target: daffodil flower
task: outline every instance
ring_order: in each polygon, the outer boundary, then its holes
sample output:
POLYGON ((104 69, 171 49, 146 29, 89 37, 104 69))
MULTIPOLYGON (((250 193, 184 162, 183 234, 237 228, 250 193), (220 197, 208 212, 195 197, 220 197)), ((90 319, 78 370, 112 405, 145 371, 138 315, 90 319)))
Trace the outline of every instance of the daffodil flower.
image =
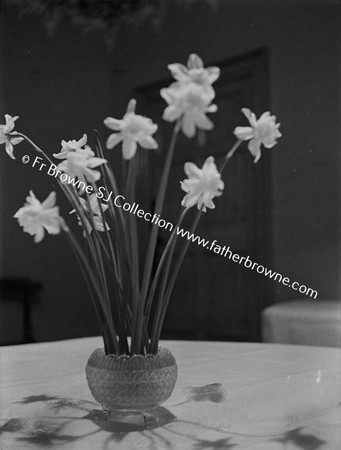
POLYGON ((220 68, 213 66, 205 68, 204 67, 202 59, 196 54, 191 54, 188 59, 187 67, 180 63, 176 63, 168 65, 168 67, 173 76, 179 83, 184 84, 192 82, 196 83, 204 88, 204 91, 213 99, 215 95, 212 85, 218 78, 220 74, 220 68))
POLYGON ((211 156, 206 159, 201 170, 193 163, 185 163, 184 170, 188 178, 181 182, 181 188, 187 193, 180 204, 186 208, 190 208, 196 204, 199 210, 206 212, 206 207, 213 209, 215 206, 212 200, 214 197, 221 196, 224 184, 214 162, 214 158, 211 156))
MULTIPOLYGON (((75 140, 71 140, 67 141, 63 140, 61 142, 62 147, 61 152, 57 154, 53 154, 54 157, 58 159, 66 159, 68 154, 71 152, 75 152, 79 150, 84 150, 84 145, 86 150, 91 148, 86 145, 87 143, 87 135, 85 134, 84 133, 81 139, 77 141, 75 140)), ((93 155, 94 157, 94 153, 92 151, 93 155)))
POLYGON ((196 129, 211 130, 214 126, 211 120, 205 115, 216 111, 218 107, 214 104, 211 104, 211 96, 206 93, 203 87, 195 83, 191 82, 189 83, 176 85, 161 89, 161 95, 168 104, 163 114, 163 119, 167 121, 172 122, 180 118, 181 118, 181 125, 183 133, 190 138, 195 135, 196 129))
POLYGON ((23 227, 23 230, 34 237, 34 242, 37 243, 41 241, 45 234, 45 230, 50 234, 55 235, 60 233, 61 229, 61 218, 59 215, 59 208, 55 206, 56 196, 55 192, 51 192, 47 198, 42 203, 37 199, 31 190, 28 197, 27 195, 25 205, 15 213, 14 218, 18 218, 19 225, 23 227))
POLYGON ((58 165, 58 170, 66 174, 71 178, 77 178, 81 181, 85 183, 87 180, 90 184, 98 181, 101 176, 100 171, 94 169, 102 164, 107 162, 104 158, 94 157, 94 152, 88 146, 83 149, 80 148, 74 151, 69 151, 65 154, 64 159, 65 160, 58 165))
POLYGON ((19 118, 19 116, 15 116, 13 117, 7 114, 6 113, 5 118, 6 122, 5 125, 0 125, 0 144, 5 144, 5 148, 8 155, 13 159, 15 159, 13 152, 13 146, 18 144, 23 141, 23 137, 19 137, 11 136, 11 132, 13 131, 15 125, 15 121, 19 118))
POLYGON ((157 130, 158 126, 149 118, 135 114, 136 100, 131 99, 128 105, 127 110, 122 120, 115 119, 111 117, 107 117, 104 121, 104 124, 110 129, 116 132, 109 136, 106 143, 106 146, 109 150, 113 148, 122 141, 122 145, 123 159, 130 160, 135 156, 138 143, 142 148, 149 149, 155 149, 159 146, 152 136, 157 130))
MULTIPOLYGON (((95 194, 91 194, 89 197, 89 202, 93 218, 93 222, 96 230, 101 232, 105 231, 101 214, 101 209, 98 203, 98 200, 95 194)), ((87 212, 89 212, 88 202, 83 198, 79 197, 79 200, 83 209, 87 212)), ((93 229, 91 221, 87 219, 86 227, 89 234, 91 233, 93 229)), ((103 214, 108 208, 108 205, 104 204, 101 204, 103 214)), ((81 221, 79 216, 77 215, 78 219, 78 223, 81 227, 83 225, 81 221)), ((107 223, 105 222, 106 231, 110 229, 107 223)), ((76 212, 75 209, 69 212, 71 214, 76 212)), ((83 235, 86 235, 85 231, 83 235)))
POLYGON ((280 123, 276 124, 276 117, 270 115, 270 112, 263 113, 257 121, 255 114, 247 108, 242 108, 242 111, 249 121, 251 127, 243 127, 239 126, 235 128, 234 133, 238 140, 249 140, 248 147, 249 150, 254 157, 255 164, 261 157, 261 145, 267 148, 272 148, 277 143, 277 139, 283 135, 278 130, 280 123))

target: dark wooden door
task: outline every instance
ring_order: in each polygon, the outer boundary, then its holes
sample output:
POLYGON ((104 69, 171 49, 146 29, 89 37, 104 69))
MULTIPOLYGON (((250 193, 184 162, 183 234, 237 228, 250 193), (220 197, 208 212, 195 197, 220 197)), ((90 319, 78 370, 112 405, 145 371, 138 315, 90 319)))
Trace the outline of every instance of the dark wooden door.
MULTIPOLYGON (((222 339, 246 341, 258 340, 260 336, 260 312, 269 301, 269 288, 265 278, 226 258, 192 242, 176 284, 165 322, 163 337, 198 339, 222 339)), ((177 143, 165 206, 162 217, 175 225, 180 209, 180 202, 184 195, 179 182, 185 178, 183 168, 185 161, 192 161, 200 167, 209 155, 214 156, 217 165, 234 143, 233 129, 238 125, 247 125, 246 120, 241 112, 241 107, 249 107, 258 115, 268 109, 267 90, 267 55, 265 51, 259 51, 233 60, 215 64, 221 68, 221 76, 215 84, 217 112, 210 115, 215 125, 214 130, 189 139, 181 135, 177 143)), ((229 247, 235 253, 252 259, 266 266, 269 260, 271 237, 271 224, 269 218, 269 207, 271 203, 269 151, 264 153, 260 161, 256 166, 244 143, 226 167, 223 174, 225 188, 222 196, 215 199, 216 209, 205 213, 196 231, 199 236, 211 241, 216 240, 218 245, 229 247)), ((138 94, 144 112, 159 124, 158 139, 161 147, 156 152, 141 152, 140 169, 140 198, 144 205, 149 201, 149 209, 153 210, 153 200, 158 187, 162 164, 173 125, 159 120, 166 105, 159 95, 159 88, 169 85, 169 79, 165 82, 139 89, 138 94)), ((158 254, 169 237, 169 231, 159 230, 158 254)), ((183 226, 189 229, 195 213, 194 207, 183 226)), ((142 251, 146 240, 141 236, 142 251)))

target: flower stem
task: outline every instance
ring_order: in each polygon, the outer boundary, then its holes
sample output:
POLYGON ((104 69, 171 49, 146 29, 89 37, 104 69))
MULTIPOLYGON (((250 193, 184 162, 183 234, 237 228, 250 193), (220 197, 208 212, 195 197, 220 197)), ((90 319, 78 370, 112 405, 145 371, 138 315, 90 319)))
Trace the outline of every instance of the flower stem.
POLYGON ((11 136, 21 137, 25 139, 34 149, 40 153, 52 164, 53 164, 52 160, 49 157, 43 150, 39 147, 29 138, 24 134, 19 132, 13 132, 12 131, 11 136))
MULTIPOLYGON (((156 323, 154 323, 153 332, 151 339, 150 349, 152 353, 157 353, 158 345, 163 324, 165 316, 177 276, 182 264, 183 260, 188 248, 190 241, 186 240, 183 245, 181 249, 180 253, 177 259, 164 296, 162 300, 161 314, 156 323)), ((202 210, 198 210, 189 233, 193 234, 197 226, 203 212, 202 210)))
POLYGON ((231 149, 225 156, 222 161, 218 170, 221 173, 229 160, 234 154, 242 142, 242 140, 237 140, 237 141, 231 149))
MULTIPOLYGON (((82 261, 72 243, 70 239, 69 241, 70 245, 73 251, 78 263, 90 294, 95 311, 99 326, 102 336, 104 344, 105 353, 107 354, 111 353, 109 349, 110 349, 110 340, 108 343, 108 338, 106 334, 104 323, 105 319, 103 316, 103 312, 95 298, 94 288, 89 281, 89 279, 85 269, 84 269, 82 261)), ((69 236, 67 235, 67 236, 69 240, 69 236)))
MULTIPOLYGON (((156 271, 151 287, 149 291, 148 298, 146 304, 146 309, 145 313, 147 326, 148 325, 151 307, 153 302, 153 298, 155 293, 162 269, 168 255, 171 249, 172 241, 175 245, 177 234, 177 229, 181 224, 186 213, 187 213, 188 209, 184 209, 180 215, 178 220, 163 252, 156 271)), ((169 258, 171 261, 172 253, 169 258)), ((167 278, 168 273, 165 277, 167 278)))
MULTIPOLYGON (((162 172, 160 186, 157 197, 154 213, 161 215, 163 207, 170 169, 174 153, 176 140, 181 127, 181 119, 178 119, 175 125, 166 158, 162 172)), ((158 226, 154 225, 151 230, 150 238, 148 246, 142 287, 141 294, 141 307, 143 310, 150 281, 151 274, 155 251, 158 233, 158 226)))
MULTIPOLYGON (((139 303, 140 299, 139 284, 139 259, 138 242, 136 222, 136 218, 134 214, 129 214, 128 219, 128 227, 130 238, 130 247, 131 269, 132 300, 132 323, 131 346, 132 353, 140 353, 140 341, 137 332, 139 320, 139 303)), ((135 168, 136 161, 132 159, 129 163, 128 172, 126 193, 130 202, 134 202, 135 198, 136 166, 135 168)))
MULTIPOLYGON (((103 300, 103 293, 100 288, 89 264, 79 244, 73 235, 71 231, 63 221, 63 228, 70 243, 77 255, 82 264, 84 270, 89 280, 96 294, 103 311, 105 321, 103 325, 105 328, 105 323, 109 329, 110 339, 106 338, 107 343, 109 352, 118 354, 119 349, 117 339, 117 335, 112 319, 110 312, 107 305, 103 300)), ((104 336, 107 334, 104 330, 104 336)))
MULTIPOLYGON (((109 249, 109 255, 110 257, 109 264, 113 270, 113 282, 114 294, 118 302, 112 302, 117 312, 118 316, 117 329, 118 327, 119 339, 120 353, 124 353, 128 354, 129 352, 126 330, 125 325, 125 318, 123 313, 122 302, 122 289, 120 280, 118 276, 117 260, 110 237, 108 227, 105 220, 103 207, 101 201, 97 196, 97 201, 101 215, 102 223, 107 240, 108 245, 109 249)), ((94 192, 97 193, 97 186, 93 183, 94 192)))
MULTIPOLYGON (((186 240, 183 245, 177 259, 165 293, 164 292, 165 286, 162 286, 160 302, 162 302, 154 322, 153 331, 151 338, 150 349, 151 353, 156 353, 158 348, 158 344, 160 337, 163 324, 170 299, 175 283, 176 279, 189 245, 190 241, 186 240)), ((238 140, 225 156, 222 161, 219 168, 219 172, 222 173, 226 165, 240 145, 242 141, 238 140)), ((191 228, 190 233, 193 234, 198 224, 203 212, 202 209, 197 212, 191 228)), ((168 268, 169 270, 170 262, 169 260, 168 268)))

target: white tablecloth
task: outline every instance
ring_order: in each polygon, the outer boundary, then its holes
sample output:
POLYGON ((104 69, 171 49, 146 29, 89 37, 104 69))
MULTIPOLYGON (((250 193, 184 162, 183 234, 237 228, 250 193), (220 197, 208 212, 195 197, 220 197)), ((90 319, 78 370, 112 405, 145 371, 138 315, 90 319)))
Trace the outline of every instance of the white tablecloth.
POLYGON ((242 343, 186 342, 175 341, 163 342, 175 355, 179 368, 179 378, 173 395, 147 422, 147 428, 137 424, 108 421, 88 389, 84 370, 87 359, 93 349, 101 345, 101 338, 87 338, 60 342, 5 347, 0 348, 0 450, 38 449, 45 448, 84 450, 193 449, 207 449, 308 450, 326 449, 341 450, 341 349, 331 348, 242 343))

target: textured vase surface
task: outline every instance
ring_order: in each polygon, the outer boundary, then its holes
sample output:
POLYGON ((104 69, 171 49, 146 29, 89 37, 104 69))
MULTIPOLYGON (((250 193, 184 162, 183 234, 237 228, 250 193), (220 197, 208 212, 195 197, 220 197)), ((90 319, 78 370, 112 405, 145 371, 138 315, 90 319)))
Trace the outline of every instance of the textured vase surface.
POLYGON ((157 407, 168 399, 172 393, 177 379, 178 368, 174 357, 168 349, 160 348, 157 355, 150 354, 129 356, 125 355, 105 355, 104 349, 99 348, 92 353, 86 365, 86 376, 90 390, 94 398, 106 409, 110 411, 117 410, 138 411, 151 409, 157 407))

